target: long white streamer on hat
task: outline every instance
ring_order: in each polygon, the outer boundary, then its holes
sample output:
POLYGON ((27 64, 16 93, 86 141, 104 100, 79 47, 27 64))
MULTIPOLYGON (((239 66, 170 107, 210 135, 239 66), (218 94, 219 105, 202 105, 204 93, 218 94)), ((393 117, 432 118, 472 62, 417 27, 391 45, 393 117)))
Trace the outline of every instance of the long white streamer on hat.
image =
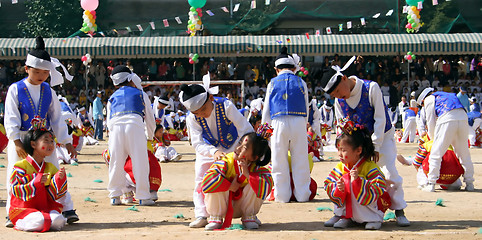
POLYGON ((331 67, 336 71, 337 71, 330 79, 327 84, 323 90, 327 93, 336 82, 338 76, 343 76, 343 74, 342 72, 344 71, 355 61, 356 57, 357 56, 353 56, 344 66, 345 67, 341 68, 338 66, 336 65, 331 67))
POLYGON ((138 89, 142 90, 141 81, 140 77, 137 74, 133 73, 124 72, 120 72, 110 76, 113 81, 114 85, 118 85, 127 80, 128 81, 133 81, 135 85, 138 89))
POLYGON ((72 81, 73 77, 69 73, 63 64, 61 64, 59 60, 51 57, 50 61, 35 57, 35 56, 28 54, 27 57, 25 64, 28 66, 44 70, 49 70, 51 78, 50 83, 51 87, 56 86, 64 83, 64 78, 61 73, 57 71, 56 67, 62 67, 63 71, 64 71, 65 77, 67 80, 72 81))
POLYGON ((219 90, 219 87, 217 86, 210 88, 210 81, 211 81, 210 77, 210 73, 208 72, 207 74, 203 76, 203 86, 206 91, 207 92, 213 95, 218 94, 219 90))

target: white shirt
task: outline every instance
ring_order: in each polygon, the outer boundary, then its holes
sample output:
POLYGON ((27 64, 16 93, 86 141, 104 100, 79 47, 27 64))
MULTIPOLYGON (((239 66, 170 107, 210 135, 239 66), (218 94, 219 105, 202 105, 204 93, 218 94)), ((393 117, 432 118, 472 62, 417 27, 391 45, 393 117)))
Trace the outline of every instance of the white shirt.
MULTIPOLYGON (((186 123, 190 132, 192 146, 193 146, 197 154, 199 154, 205 157, 213 157, 216 151, 220 150, 225 151, 228 149, 225 149, 221 146, 216 147, 212 145, 205 142, 202 135, 203 131, 201 125, 197 122, 193 113, 189 113, 186 119, 186 123)), ((234 144, 236 144, 243 135, 250 132, 254 132, 252 127, 247 120, 238 110, 232 102, 225 100, 224 103, 226 117, 233 123, 237 130, 238 138, 234 144)), ((205 119, 210 130, 212 134, 215 139, 219 139, 217 128, 215 110, 217 103, 213 102, 214 106, 213 110, 208 118, 205 119)))
MULTIPOLYGON (((379 152, 381 146, 384 140, 385 129, 386 119, 385 111, 386 107, 384 105, 382 93, 379 86, 376 82, 371 82, 369 89, 369 100, 370 106, 374 108, 374 118, 375 122, 373 127, 374 131, 371 137, 373 142, 375 146, 375 151, 379 152)), ((350 94, 350 97, 346 101, 351 108, 355 108, 359 103, 361 98, 362 88, 364 81, 354 76, 349 77, 350 80, 354 78, 356 79, 356 83, 350 94)), ((334 105, 335 109, 336 118, 339 122, 343 117, 343 110, 342 110, 337 98, 334 105)))
MULTIPOLYGON (((4 122, 7 136, 9 140, 16 140, 21 138, 21 132, 26 132, 20 130, 21 124, 22 123, 20 113, 18 107, 19 106, 17 84, 13 84, 9 87, 5 103, 5 115, 4 122)), ((60 103, 54 90, 51 88, 52 99, 47 114, 50 120, 50 125, 59 143, 64 144, 71 143, 72 139, 68 134, 67 125, 62 117, 60 103)), ((41 85, 33 85, 25 79, 24 81, 36 107, 39 105, 41 85)))
POLYGON ((430 138, 430 139, 434 139, 434 135, 435 129, 436 124, 439 124, 451 121, 455 121, 462 120, 468 121, 468 116, 463 108, 458 109, 454 109, 445 113, 441 116, 436 117, 435 106, 435 96, 431 95, 426 97, 424 101, 424 105, 426 117, 426 122, 428 131, 427 132, 430 138))

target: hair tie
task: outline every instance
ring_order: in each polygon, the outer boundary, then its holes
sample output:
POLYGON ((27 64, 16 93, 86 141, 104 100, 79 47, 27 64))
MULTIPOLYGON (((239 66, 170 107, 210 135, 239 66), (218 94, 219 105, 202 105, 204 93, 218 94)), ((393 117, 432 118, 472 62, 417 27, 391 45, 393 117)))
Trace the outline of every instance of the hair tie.
POLYGON ((43 129, 47 130, 46 125, 47 127, 47 123, 46 119, 41 118, 39 115, 36 115, 31 121, 31 128, 29 129, 37 130, 41 130, 43 129))
POLYGON ((273 129, 268 123, 264 123, 257 128, 256 133, 259 136, 266 140, 269 140, 273 133, 273 129))

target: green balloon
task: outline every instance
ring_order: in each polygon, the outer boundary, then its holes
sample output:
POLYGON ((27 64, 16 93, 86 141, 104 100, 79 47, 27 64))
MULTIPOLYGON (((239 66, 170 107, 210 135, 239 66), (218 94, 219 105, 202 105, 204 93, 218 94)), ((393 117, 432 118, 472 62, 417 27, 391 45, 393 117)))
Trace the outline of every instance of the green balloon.
POLYGON ((408 20, 412 19, 411 15, 407 15, 407 20, 408 20))
POLYGON ((83 27, 87 27, 87 23, 84 22, 82 25, 83 27))
POLYGON ((196 12, 196 8, 192 7, 190 9, 191 12, 196 12))
POLYGON ((415 60, 416 58, 416 56, 414 55, 412 55, 412 59, 415 60))
POLYGON ((303 77, 303 72, 299 71, 298 74, 299 77, 303 77))
POLYGON ((410 55, 414 54, 410 51, 406 53, 408 54, 406 55, 410 55))
POLYGON ((188 0, 189 5, 195 8, 195 9, 204 7, 206 3, 206 0, 188 0))
POLYGON ((412 19, 410 19, 407 21, 413 25, 415 21, 412 19))
POLYGON ((188 23, 188 25, 192 24, 192 20, 189 20, 188 23))

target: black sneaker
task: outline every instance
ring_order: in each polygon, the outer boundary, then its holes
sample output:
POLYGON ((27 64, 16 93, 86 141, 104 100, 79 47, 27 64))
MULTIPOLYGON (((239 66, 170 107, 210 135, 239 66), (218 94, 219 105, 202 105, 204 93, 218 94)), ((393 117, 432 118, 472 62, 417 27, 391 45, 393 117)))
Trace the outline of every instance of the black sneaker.
POLYGON ((5 227, 9 228, 13 228, 14 226, 14 225, 10 219, 9 220, 9 216, 7 216, 6 219, 5 227))
POLYGON ((62 215, 67 219, 67 223, 70 224, 74 223, 75 222, 79 221, 79 218, 75 211, 76 210, 68 210, 70 211, 66 211, 62 212, 62 215))

